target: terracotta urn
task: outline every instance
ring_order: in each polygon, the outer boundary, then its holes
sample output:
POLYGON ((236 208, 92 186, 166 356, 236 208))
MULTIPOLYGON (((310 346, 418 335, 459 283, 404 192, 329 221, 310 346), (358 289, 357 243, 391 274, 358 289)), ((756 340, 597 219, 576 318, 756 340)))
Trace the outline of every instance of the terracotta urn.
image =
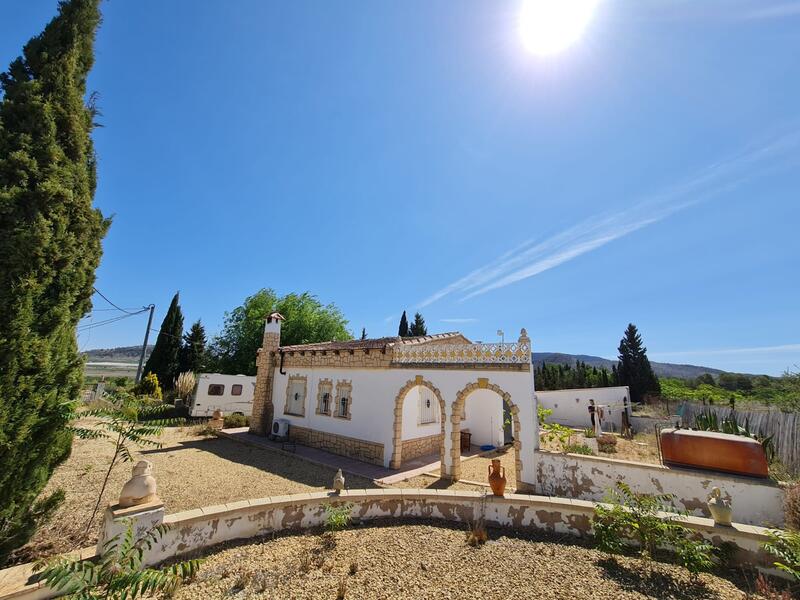
POLYGON ((505 468, 501 466, 501 461, 498 459, 492 459, 491 464, 488 468, 488 480, 491 487, 492 491, 495 496, 503 496, 506 484, 505 468))
POLYGON ((723 498, 720 489, 715 486, 708 497, 707 505, 709 510, 716 525, 730 526, 732 521, 732 510, 730 501, 723 498))

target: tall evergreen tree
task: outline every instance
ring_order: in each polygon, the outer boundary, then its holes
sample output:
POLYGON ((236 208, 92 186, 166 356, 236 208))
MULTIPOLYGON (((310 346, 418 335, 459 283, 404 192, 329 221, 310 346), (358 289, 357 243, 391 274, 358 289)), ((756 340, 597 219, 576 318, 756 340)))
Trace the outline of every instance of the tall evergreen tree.
POLYGON ((660 393, 659 381, 652 368, 646 353, 647 349, 643 346, 642 339, 635 325, 629 324, 621 341, 618 349, 619 355, 619 360, 617 368, 617 376, 620 384, 629 386, 632 402, 640 402, 646 393, 660 393))
POLYGON ((424 319, 418 311, 415 315, 414 320, 409 329, 410 336, 423 336, 427 335, 427 331, 424 319))
POLYGON ((409 327, 407 318, 406 311, 403 311, 400 322, 398 332, 399 337, 409 337, 409 327))
POLYGON ((191 372, 196 373, 201 371, 205 364, 206 342, 206 336, 204 328, 199 319, 191 327, 189 332, 184 335, 183 342, 179 355, 179 364, 178 373, 191 372))
POLYGON ((73 0, 59 3, 59 14, 36 36, 25 45, 22 56, 12 62, 7 72, 0 75, 0 298, 0 506, 0 566, 6 561, 10 551, 24 544, 64 495, 58 492, 39 498, 55 467, 68 456, 72 440, 67 426, 82 383, 83 364, 77 348, 75 332, 78 320, 90 310, 95 271, 102 255, 101 242, 110 223, 92 206, 96 185, 96 158, 91 137, 96 111, 91 101, 86 105, 86 80, 94 61, 93 48, 95 33, 100 21, 99 0, 73 0))
POLYGON ((156 343, 143 369, 144 374, 153 373, 157 376, 162 388, 166 390, 172 389, 174 380, 179 371, 179 356, 183 332, 183 317, 179 302, 179 293, 176 293, 173 298, 160 328, 156 343))
POLYGON ((362 326, 361 339, 362 340, 366 340, 367 338, 367 333, 365 328, 363 327, 362 326))

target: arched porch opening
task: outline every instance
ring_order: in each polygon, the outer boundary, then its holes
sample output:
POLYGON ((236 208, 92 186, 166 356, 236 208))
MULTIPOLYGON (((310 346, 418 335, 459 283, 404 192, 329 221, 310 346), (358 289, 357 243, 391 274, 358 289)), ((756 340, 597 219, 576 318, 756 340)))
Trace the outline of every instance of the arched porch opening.
POLYGON ((478 378, 477 382, 470 383, 457 393, 451 412, 452 435, 450 450, 450 477, 454 480, 458 480, 461 476, 461 424, 467 398, 474 392, 478 390, 490 390, 499 396, 502 401, 500 414, 509 414, 511 421, 511 430, 513 434, 512 445, 514 449, 515 469, 515 475, 518 487, 520 485, 522 465, 520 457, 521 443, 522 439, 518 406, 513 402, 511 395, 498 386, 489 382, 488 378, 478 378))
MULTIPOLYGON (((403 418, 405 401, 408 396, 413 395, 412 392, 418 388, 423 388, 428 391, 439 404, 439 459, 443 464, 445 455, 445 441, 444 437, 446 416, 444 400, 439 389, 420 375, 418 375, 413 379, 409 380, 399 391, 395 399, 394 414, 393 443, 393 450, 389 466, 394 469, 399 469, 407 457, 403 457, 403 418)), ((415 441, 406 439, 406 443, 415 441)), ((434 410, 436 407, 428 407, 434 410)))

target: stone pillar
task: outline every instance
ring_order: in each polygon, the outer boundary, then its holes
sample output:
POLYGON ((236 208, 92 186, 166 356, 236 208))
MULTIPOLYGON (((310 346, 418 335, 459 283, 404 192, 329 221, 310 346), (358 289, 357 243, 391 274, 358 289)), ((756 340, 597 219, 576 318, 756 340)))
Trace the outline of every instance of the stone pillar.
POLYGON ((254 392, 253 408, 250 423, 250 432, 262 435, 268 434, 271 428, 274 415, 273 396, 274 374, 275 364, 280 344, 281 323, 285 318, 275 311, 266 318, 262 346, 258 351, 256 361, 257 367, 256 386, 254 392))
POLYGON ((452 414, 454 403, 446 404, 445 412, 444 431, 444 438, 443 440, 444 450, 440 473, 442 478, 447 479, 452 479, 454 472, 454 451, 460 459, 460 449, 457 447, 453 448, 453 433, 452 414))
POLYGON ((123 487, 118 503, 108 506, 105 512, 103 526, 98 540, 97 551, 101 555, 113 548, 116 544, 111 541, 123 537, 132 523, 136 540, 140 539, 152 529, 162 524, 165 516, 164 504, 156 494, 156 483, 152 473, 152 463, 142 460, 137 463, 133 470, 132 478, 123 487))
POLYGON ((523 401, 518 404, 518 417, 520 422, 521 434, 516 435, 515 445, 518 449, 520 479, 517 483, 517 491, 521 493, 532 493, 536 492, 537 476, 537 467, 536 452, 539 448, 539 429, 537 403, 535 392, 534 372, 532 354, 532 343, 524 328, 520 332, 519 344, 526 344, 528 348, 530 379, 529 391, 523 401))

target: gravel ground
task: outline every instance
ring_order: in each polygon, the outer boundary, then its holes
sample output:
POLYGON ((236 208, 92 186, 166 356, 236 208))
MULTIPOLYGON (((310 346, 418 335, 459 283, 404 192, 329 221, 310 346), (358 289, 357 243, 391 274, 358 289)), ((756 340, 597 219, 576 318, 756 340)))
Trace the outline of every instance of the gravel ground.
MULTIPOLYGON (((330 486, 334 475, 333 470, 274 453, 249 447, 226 439, 195 436, 193 428, 169 428, 159 439, 163 448, 140 451, 136 456, 153 462, 159 495, 170 513, 245 499, 320 490, 330 486)), ((16 556, 16 562, 24 562, 90 545, 96 542, 105 506, 114 502, 131 473, 131 464, 120 463, 112 472, 102 506, 88 536, 81 540, 112 455, 113 447, 108 441, 92 440, 75 440, 70 458, 56 470, 47 487, 47 492, 61 487, 66 492, 66 500, 52 518, 16 556)), ((347 485, 353 488, 368 488, 377 487, 369 480, 348 476, 347 485)))
POLYGON ((476 549, 465 543, 465 530, 425 523, 399 525, 387 522, 379 525, 359 527, 331 534, 311 534, 285 535, 218 550, 206 560, 195 580, 183 586, 176 595, 177 600, 198 600, 212 598, 248 599, 265 598, 319 599, 438 598, 446 599, 491 598, 627 600, 645 598, 659 598, 680 600, 746 598, 745 594, 730 581, 704 573, 697 584, 691 581, 688 572, 680 567, 658 563, 651 569, 638 559, 620 557, 616 560, 595 550, 545 539, 531 540, 507 536, 507 531, 489 530, 490 541, 476 549))

